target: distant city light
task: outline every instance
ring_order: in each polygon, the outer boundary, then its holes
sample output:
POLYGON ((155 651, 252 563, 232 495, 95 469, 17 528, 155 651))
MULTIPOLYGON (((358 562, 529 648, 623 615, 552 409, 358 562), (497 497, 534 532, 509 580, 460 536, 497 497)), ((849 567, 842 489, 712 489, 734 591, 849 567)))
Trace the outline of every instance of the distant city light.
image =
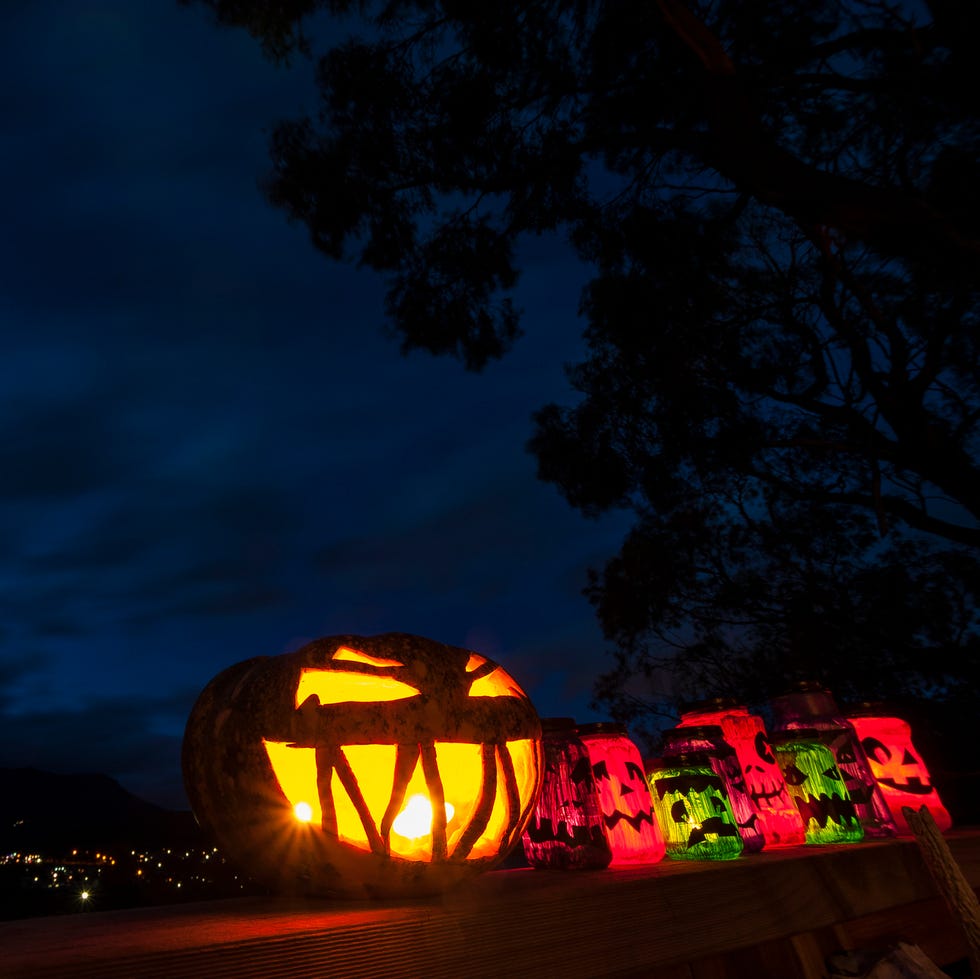
POLYGON ((87 890, 82 890, 79 895, 80 900, 84 902, 89 900, 90 896, 90 892, 87 890))

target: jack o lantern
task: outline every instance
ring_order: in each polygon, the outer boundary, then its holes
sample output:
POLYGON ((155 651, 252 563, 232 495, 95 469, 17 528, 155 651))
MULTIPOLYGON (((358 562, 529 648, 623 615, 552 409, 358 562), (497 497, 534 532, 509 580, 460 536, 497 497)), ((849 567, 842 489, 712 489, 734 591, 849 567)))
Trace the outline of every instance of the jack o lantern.
POLYGON ((793 802, 772 749, 763 718, 732 700, 719 698, 697 705, 681 714, 678 726, 719 725, 722 729, 724 739, 734 747, 744 777, 747 792, 765 839, 766 849, 800 845, 805 842, 805 829, 800 815, 793 802))
POLYGON ((861 842, 865 835, 865 829, 857 815, 855 804, 849 796, 844 777, 836 763, 832 751, 821 739, 821 733, 813 729, 798 729, 776 737, 773 747, 787 785, 805 825, 805 844, 818 845, 861 842))
POLYGON ((656 815, 665 837, 666 857, 676 860, 727 860, 739 857, 743 850, 743 843, 721 778, 712 768, 708 756, 697 751, 651 760, 645 768, 656 815))
POLYGON ((914 836, 902 811, 904 805, 916 811, 926 805, 940 831, 944 832, 951 828, 952 820, 931 780, 930 773, 912 742, 910 725, 904 720, 894 716, 874 705, 869 704, 847 711, 846 715, 855 730, 869 761, 871 768, 895 821, 899 835, 914 836))
POLYGON ((208 684, 192 710, 185 731, 182 760, 186 790, 197 820, 249 875, 276 888, 299 893, 363 898, 437 893, 502 861, 519 841, 541 787, 541 724, 527 696, 505 671, 483 655, 408 634, 387 634, 373 637, 339 636, 316 640, 290 654, 251 659, 227 669, 208 684))
POLYGON ((653 816, 651 795, 639 749, 628 736, 624 725, 599 722, 578 726, 578 733, 588 752, 599 796, 603 822, 612 853, 611 866, 659 862, 665 855, 665 842, 659 825, 653 816))

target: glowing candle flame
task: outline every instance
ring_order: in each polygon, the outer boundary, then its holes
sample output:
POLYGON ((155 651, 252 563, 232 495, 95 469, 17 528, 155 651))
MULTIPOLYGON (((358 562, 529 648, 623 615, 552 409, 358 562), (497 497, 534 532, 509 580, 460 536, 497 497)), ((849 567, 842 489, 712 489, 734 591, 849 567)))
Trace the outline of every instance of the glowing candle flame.
MULTIPOLYGON (((428 835, 431 831, 433 814, 431 804, 428 798, 420 793, 410 797, 406 806, 398 815, 393 822, 392 827, 393 832, 408 839, 418 839, 428 835)), ((445 803, 447 824, 453 817, 455 809, 451 804, 445 803)))
POLYGON ((293 809, 294 814, 297 819, 302 822, 308 822, 312 819, 313 813, 311 805, 305 801, 301 801, 296 803, 293 809))

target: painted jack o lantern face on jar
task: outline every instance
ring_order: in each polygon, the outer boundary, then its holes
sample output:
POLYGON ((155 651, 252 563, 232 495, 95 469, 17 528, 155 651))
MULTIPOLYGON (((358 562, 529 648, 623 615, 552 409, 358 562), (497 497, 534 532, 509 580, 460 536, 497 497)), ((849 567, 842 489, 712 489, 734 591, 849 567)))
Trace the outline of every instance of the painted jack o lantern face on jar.
POLYGON ((799 845, 805 843, 805 833, 802 819, 791 798, 761 717, 752 713, 743 705, 727 700, 719 699, 682 714, 678 726, 717 725, 721 727, 725 740, 734 747, 744 778, 746 790, 757 816, 767 849, 799 845))
POLYGON ((651 795, 639 749, 629 737, 624 726, 605 722, 579 725, 578 732, 588 751, 599 796, 604 826, 612 853, 611 866, 658 862, 666 854, 663 834, 653 815, 651 795))
POLYGON ((663 758, 647 766, 647 777, 657 818, 666 838, 666 856, 670 859, 711 860, 726 860, 741 856, 743 844, 721 777, 714 772, 708 757, 700 753, 687 753, 663 758))
POLYGON ((926 806, 940 831, 944 832, 952 827, 952 820, 931 780, 929 771, 912 743, 910 726, 906 721, 882 712, 872 712, 848 713, 848 718, 855 730, 869 761, 871 769, 895 822, 898 833, 905 836, 913 835, 902 809, 905 805, 917 812, 922 806, 926 806))
POLYGON ((538 800, 523 837, 524 850, 529 864, 536 868, 570 870, 603 869, 609 865, 613 855, 604 828, 599 794, 586 746, 578 736, 573 717, 542 719, 544 771, 538 800))
POLYGON ((502 668, 479 654, 414 636, 390 634, 376 637, 341 636, 316 641, 289 655, 246 661, 218 676, 202 693, 188 723, 184 744, 185 783, 197 820, 212 830, 220 846, 253 877, 290 890, 363 897, 437 892, 502 860, 519 840, 541 785, 541 723, 525 693, 502 668))
POLYGON ((780 736, 786 733, 803 729, 819 731, 820 740, 831 750, 837 767, 845 782, 849 798, 868 838, 888 838, 896 835, 896 826, 887 804, 871 770, 870 764, 853 726, 841 713, 831 693, 819 683, 811 681, 799 681, 791 691, 772 698, 770 704, 773 712, 775 733, 780 736))
POLYGON ((864 839, 864 829, 856 814, 855 806, 849 795, 842 775, 829 748, 823 744, 816 731, 796 730, 778 738, 774 747, 786 784, 806 827, 805 843, 813 845, 858 842, 864 839))

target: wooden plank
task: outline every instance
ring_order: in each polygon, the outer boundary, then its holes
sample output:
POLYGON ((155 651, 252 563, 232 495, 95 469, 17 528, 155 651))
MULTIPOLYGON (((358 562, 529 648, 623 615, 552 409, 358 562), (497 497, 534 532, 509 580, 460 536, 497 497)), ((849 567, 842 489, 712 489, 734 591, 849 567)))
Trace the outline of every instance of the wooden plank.
MULTIPOLYGON (((793 955, 801 966, 792 975, 807 976, 834 940, 834 927, 937 898, 935 887, 913 840, 761 853, 722 863, 663 862, 644 868, 590 872, 548 872, 525 869, 491 872, 456 890, 429 900, 356 905, 322 901, 232 900, 206 904, 0 923, 1 972, 12 979, 151 977, 294 976, 369 977, 487 977, 540 974, 577 978, 647 976, 651 968, 689 971, 693 979, 716 979, 740 956, 756 963, 754 977, 788 975, 769 971, 793 955)), ((947 842, 971 886, 980 886, 980 829, 951 832, 947 842)), ((859 942, 863 933, 856 927, 837 934, 859 942)))

